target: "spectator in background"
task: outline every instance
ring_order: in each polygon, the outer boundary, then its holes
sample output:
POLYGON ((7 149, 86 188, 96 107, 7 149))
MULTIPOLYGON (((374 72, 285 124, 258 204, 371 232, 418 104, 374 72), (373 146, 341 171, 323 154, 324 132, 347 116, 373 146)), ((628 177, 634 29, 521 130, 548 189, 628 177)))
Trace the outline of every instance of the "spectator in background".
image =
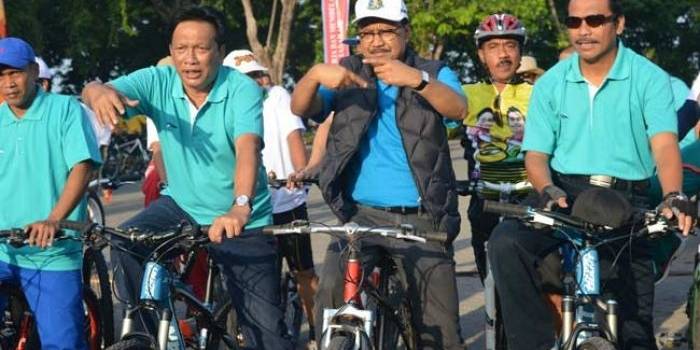
POLYGON ((516 74, 522 78, 525 81, 533 85, 537 79, 546 71, 539 67, 537 62, 535 58, 531 56, 522 56, 521 58, 520 65, 516 72, 516 74))

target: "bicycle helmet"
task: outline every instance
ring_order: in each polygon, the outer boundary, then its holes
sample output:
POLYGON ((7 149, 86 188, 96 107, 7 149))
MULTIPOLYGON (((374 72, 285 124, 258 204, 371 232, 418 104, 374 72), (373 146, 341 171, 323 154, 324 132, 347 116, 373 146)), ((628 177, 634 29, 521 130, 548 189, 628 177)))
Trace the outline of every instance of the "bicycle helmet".
POLYGON ((517 17, 506 13, 497 13, 487 16, 481 23, 475 32, 474 36, 477 47, 490 38, 499 37, 512 37, 519 41, 521 45, 525 43, 526 39, 526 30, 517 17))

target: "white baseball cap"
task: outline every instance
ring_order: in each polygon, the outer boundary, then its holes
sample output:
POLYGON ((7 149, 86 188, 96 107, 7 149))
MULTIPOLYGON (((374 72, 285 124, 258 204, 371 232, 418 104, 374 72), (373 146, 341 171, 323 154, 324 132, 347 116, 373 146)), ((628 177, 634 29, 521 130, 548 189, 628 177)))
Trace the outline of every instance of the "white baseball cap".
POLYGON ((268 69, 257 62, 255 55, 251 51, 247 50, 234 50, 225 57, 223 61, 223 65, 233 68, 245 74, 256 71, 268 71, 268 69))
POLYGON ((39 71, 38 78, 41 79, 52 79, 53 73, 53 72, 48 66, 44 60, 38 56, 35 57, 35 62, 37 63, 39 67, 39 71))
POLYGON ((355 18, 352 23, 355 23, 364 18, 378 18, 394 22, 400 22, 405 19, 408 19, 408 13, 407 8, 403 0, 358 0, 355 5, 355 18))

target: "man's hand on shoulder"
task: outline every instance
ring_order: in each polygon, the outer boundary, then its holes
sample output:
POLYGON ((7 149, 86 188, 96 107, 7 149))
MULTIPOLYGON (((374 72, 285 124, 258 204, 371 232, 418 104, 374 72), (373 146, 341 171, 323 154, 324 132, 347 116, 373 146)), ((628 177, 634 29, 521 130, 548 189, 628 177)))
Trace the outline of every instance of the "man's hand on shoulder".
POLYGON ((84 101, 92 110, 101 124, 115 126, 119 121, 121 117, 126 111, 126 107, 135 107, 139 105, 139 100, 130 100, 111 86, 95 82, 91 82, 83 90, 82 96, 84 101))
POLYGON ((216 218, 209 229, 208 234, 210 240, 215 243, 222 243, 224 232, 228 238, 233 238, 241 234, 250 217, 251 209, 247 206, 233 206, 227 213, 216 218))
POLYGON ((365 88, 368 86, 367 82, 359 76, 342 66, 335 64, 316 64, 309 73, 312 79, 325 87, 331 89, 337 89, 351 87, 355 86, 365 88))

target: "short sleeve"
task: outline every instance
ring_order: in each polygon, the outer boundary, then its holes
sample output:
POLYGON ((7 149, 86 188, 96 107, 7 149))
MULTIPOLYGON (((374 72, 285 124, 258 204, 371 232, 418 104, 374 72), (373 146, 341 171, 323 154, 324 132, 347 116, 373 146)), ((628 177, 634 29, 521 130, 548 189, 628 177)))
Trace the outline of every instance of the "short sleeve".
POLYGON ((100 164, 102 161, 99 152, 93 129, 87 115, 82 108, 77 100, 69 98, 66 103, 64 110, 64 115, 62 129, 63 130, 61 143, 63 148, 64 160, 68 167, 72 169, 77 164, 83 161, 89 160, 94 164, 100 164))
POLYGON ((292 113, 290 108, 291 100, 290 94, 283 87, 277 86, 271 89, 269 98, 273 98, 275 102, 274 106, 275 110, 274 113, 281 131, 280 134, 286 137, 292 132, 296 130, 305 130, 305 126, 300 118, 292 113))
POLYGON ((151 118, 147 118, 146 120, 147 142, 147 146, 150 150, 152 144, 158 142, 159 142, 159 137, 157 129, 154 122, 153 122, 151 118))
MULTIPOLYGON (((444 66, 446 67, 442 67, 438 73, 437 80, 446 85, 450 88, 460 96, 467 98, 462 88, 461 83, 456 73, 448 67, 444 66)), ((461 125, 461 122, 459 121, 446 118, 443 118, 443 122, 446 127, 451 128, 455 128, 461 125)))
POLYGON ((525 130, 522 149, 525 151, 534 151, 547 154, 553 154, 555 143, 555 133, 558 122, 556 112, 553 107, 553 104, 547 91, 551 87, 538 81, 534 86, 529 105, 528 116, 526 119, 525 130))
POLYGON ((241 80, 235 91, 234 100, 229 108, 233 109, 232 113, 226 113, 233 116, 233 130, 229 130, 229 134, 233 136, 234 142, 240 135, 251 133, 263 138, 263 121, 262 117, 263 99, 262 89, 253 81, 249 79, 241 80))
POLYGON ((700 96, 700 72, 692 84, 691 90, 687 99, 690 100, 697 101, 700 96))
POLYGON ((327 117, 335 108, 334 100, 336 95, 336 92, 323 86, 319 86, 317 93, 320 98, 322 102, 322 110, 321 115, 311 118, 318 123, 322 123, 327 117))
POLYGON ((649 138, 661 132, 668 132, 677 133, 677 115, 674 106, 674 100, 670 77, 664 72, 659 70, 656 74, 650 76, 647 82, 643 97, 643 114, 647 127, 647 134, 649 138))

